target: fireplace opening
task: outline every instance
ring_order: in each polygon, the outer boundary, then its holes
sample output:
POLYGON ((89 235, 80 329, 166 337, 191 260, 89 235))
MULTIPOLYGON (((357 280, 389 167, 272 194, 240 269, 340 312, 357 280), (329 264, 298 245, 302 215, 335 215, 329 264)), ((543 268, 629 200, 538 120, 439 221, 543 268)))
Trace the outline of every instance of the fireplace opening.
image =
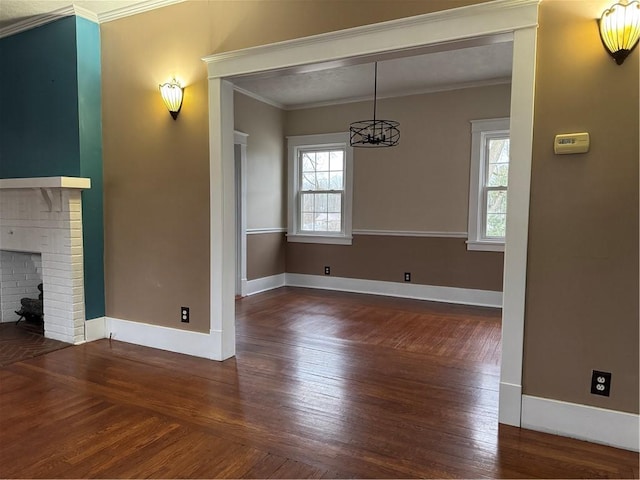
POLYGON ((43 332, 43 281, 42 258, 41 254, 2 250, 0 254, 0 323, 14 322, 16 325, 22 321, 33 331, 43 332))

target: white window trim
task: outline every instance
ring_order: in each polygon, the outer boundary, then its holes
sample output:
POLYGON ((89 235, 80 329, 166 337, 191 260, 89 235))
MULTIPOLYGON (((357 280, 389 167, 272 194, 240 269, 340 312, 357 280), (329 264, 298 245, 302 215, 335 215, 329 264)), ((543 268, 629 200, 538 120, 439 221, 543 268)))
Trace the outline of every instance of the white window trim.
POLYGON ((293 136, 287 137, 288 144, 288 212, 287 238, 288 242, 352 245, 352 203, 353 181, 353 148, 349 145, 349 133, 332 133, 328 134, 293 136), (298 151, 302 148, 307 149, 314 148, 340 147, 345 149, 344 190, 343 221, 344 231, 338 234, 327 234, 299 233, 299 215, 297 198, 300 186, 299 181, 300 177, 299 172, 298 151))
POLYGON ((485 139, 493 134, 510 134, 510 118, 471 120, 472 129, 471 150, 470 181, 469 200, 467 249, 477 251, 500 251, 504 252, 505 244, 504 240, 491 239, 483 237, 482 233, 484 229, 483 202, 484 157, 485 153, 484 145, 485 139))

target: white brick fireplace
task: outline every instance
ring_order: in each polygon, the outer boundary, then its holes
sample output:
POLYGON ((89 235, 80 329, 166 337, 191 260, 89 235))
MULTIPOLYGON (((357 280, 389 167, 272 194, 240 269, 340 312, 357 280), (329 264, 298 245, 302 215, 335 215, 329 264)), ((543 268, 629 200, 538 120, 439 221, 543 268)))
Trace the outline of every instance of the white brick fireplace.
POLYGON ((90 179, 71 177, 45 177, 41 178, 0 179, 0 250, 41 254, 42 268, 44 323, 45 337, 76 344, 85 341, 85 318, 81 190, 90 188, 90 179))

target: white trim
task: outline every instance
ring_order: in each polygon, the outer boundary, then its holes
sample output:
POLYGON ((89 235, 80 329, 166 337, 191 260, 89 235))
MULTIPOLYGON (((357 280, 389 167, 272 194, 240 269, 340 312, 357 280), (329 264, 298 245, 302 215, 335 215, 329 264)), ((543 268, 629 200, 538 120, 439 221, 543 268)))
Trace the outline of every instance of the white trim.
MULTIPOLYGON (((540 0, 495 0, 491 2, 446 10, 301 38, 206 56, 201 59, 208 64, 209 79, 281 69, 289 67, 311 65, 357 56, 410 48, 462 39, 492 35, 513 31, 518 29, 537 26, 537 6, 540 0)), ((316 65, 310 69, 318 69, 316 65)))
MULTIPOLYGON (((233 131, 233 109, 222 111, 220 104, 223 97, 219 86, 220 78, 229 78, 241 74, 285 70, 291 67, 299 71, 311 71, 326 68, 331 61, 335 65, 345 60, 377 55, 388 52, 409 52, 415 49, 468 39, 513 33, 513 54, 511 112, 511 150, 509 216, 507 224, 507 248, 505 253, 501 375, 502 384, 520 386, 522 382, 524 315, 532 143, 536 38, 539 0, 495 0, 474 5, 398 20, 237 51, 203 57, 207 65, 209 84, 210 164, 212 197, 222 195, 221 189, 234 190, 233 181, 223 182, 217 179, 221 165, 233 156, 218 145, 227 130, 233 131)), ((210 209, 211 225, 211 277, 217 281, 211 281, 212 326, 217 315, 233 312, 235 297, 231 292, 221 292, 219 279, 229 274, 233 277, 233 266, 221 262, 235 241, 223 232, 220 221, 232 205, 212 200, 210 209), (218 310, 218 301, 226 305, 218 310)), ((499 409, 514 408, 520 410, 519 402, 514 406, 501 404, 499 409)), ((519 414, 513 424, 519 425, 519 414)), ((233 317, 224 320, 233 323, 233 317)))
MULTIPOLYGON (((402 93, 378 94, 377 100, 385 99, 400 98, 409 96, 430 94, 449 91, 483 87, 507 84, 511 84, 511 77, 506 78, 500 78, 485 80, 480 80, 453 84, 419 88, 403 91, 402 93)), ((320 102, 311 102, 302 104, 286 105, 278 107, 288 111, 325 107, 346 104, 368 101, 372 101, 372 96, 369 95, 337 100, 333 100, 320 102)), ((256 99, 266 102, 272 102, 276 107, 276 103, 254 94, 256 99)), ((243 93, 250 95, 245 89, 243 93)))
MULTIPOLYGON (((510 124, 509 211, 507 218, 503 281, 504 299, 503 303, 502 330, 501 384, 522 386, 522 372, 524 348, 524 328, 528 241, 529 207, 533 129, 533 111, 535 87, 535 71, 537 27, 514 31, 514 38, 510 124)), ((499 411, 500 421, 516 426, 520 426, 519 417, 502 415, 503 408, 521 409, 521 402, 508 406, 501 404, 499 411), (506 418, 512 418, 514 422, 507 422, 506 418)), ((503 395, 505 399, 511 397, 503 395)))
POLYGON ((273 228, 257 228, 247 229, 246 231, 247 235, 262 234, 279 233, 283 233, 287 231, 287 229, 283 227, 275 227, 273 228))
POLYGON ((252 295, 282 287, 286 286, 286 274, 282 273, 267 277, 264 277, 247 281, 246 295, 252 295))
POLYGON ((69 6, 57 9, 47 13, 27 18, 4 27, 0 28, 0 38, 11 36, 28 30, 33 29, 58 20, 62 18, 76 15, 97 23, 98 21, 97 15, 83 8, 70 5, 69 6))
POLYGON ((183 2, 184 0, 147 0, 147 1, 128 6, 115 9, 98 15, 99 21, 100 23, 104 23, 135 15, 137 14, 183 2))
POLYGON ((334 236, 326 235, 286 234, 287 242, 300 243, 330 244, 337 245, 352 245, 352 236, 334 236))
POLYGON ((639 439, 640 423, 638 414, 634 414, 567 402, 527 395, 522 395, 522 427, 530 429, 584 440, 634 451, 639 451, 640 444, 639 439))
POLYGON ((233 89, 231 83, 220 79, 216 79, 208 81, 209 93, 209 116, 210 186, 209 190, 210 200, 210 338, 213 351, 211 359, 223 360, 235 355, 235 310, 236 260, 235 173, 235 159, 233 89))
POLYGON ((248 134, 240 131, 234 130, 234 173, 236 202, 240 204, 235 206, 236 214, 236 286, 235 290, 237 295, 246 296, 247 258, 247 154, 248 134), (240 150, 240 158, 235 158, 235 149, 237 145, 240 150))
POLYGON ((99 317, 97 318, 85 321, 85 342, 89 342, 108 337, 106 336, 106 317, 99 317))
POLYGON ((449 303, 482 306, 500 308, 502 304, 502 292, 416 284, 327 276, 286 273, 286 286, 301 287, 369 294, 424 300, 449 303))
POLYGON ((522 386, 501 382, 499 388, 499 423, 511 425, 520 425, 520 420, 522 386))
POLYGON ((422 237, 445 238, 467 238, 467 232, 455 232, 433 231, 414 231, 392 230, 379 230, 359 229, 355 229, 351 231, 353 235, 380 236, 390 236, 413 237, 422 237))
POLYGON ((36 188, 62 188, 85 189, 91 188, 91 178, 75 177, 55 176, 53 177, 42 177, 18 178, 0 179, 0 189, 13 189, 36 188))
POLYGON ((283 110, 287 110, 286 106, 275 101, 267 98, 255 93, 234 85, 234 91, 251 98, 258 101, 269 105, 276 108, 283 110))
MULTIPOLYGON (((109 317, 105 317, 105 338, 131 343, 173 352, 211 359, 219 360, 213 353, 211 335, 204 333, 190 331, 109 317)), ((220 337, 218 332, 214 337, 220 337)), ((216 338, 219 344, 220 339, 216 338)))
POLYGON ((234 130, 234 146, 235 144, 242 145, 247 145, 248 141, 249 134, 236 130, 234 130))
POLYGON ((482 251, 505 252, 505 246, 504 242, 477 241, 469 240, 465 242, 467 246, 467 250, 472 251, 482 251))

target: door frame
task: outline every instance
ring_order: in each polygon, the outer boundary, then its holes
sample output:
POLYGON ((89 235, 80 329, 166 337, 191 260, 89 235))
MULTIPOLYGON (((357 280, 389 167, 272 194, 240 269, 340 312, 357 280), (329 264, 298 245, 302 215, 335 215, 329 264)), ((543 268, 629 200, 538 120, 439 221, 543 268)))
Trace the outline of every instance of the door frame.
POLYGON ((489 2, 303 38, 212 55, 203 58, 208 67, 210 148, 211 282, 211 305, 210 336, 214 358, 221 360, 235 355, 234 295, 235 267, 235 236, 233 138, 233 77, 257 72, 303 72, 343 65, 376 55, 399 51, 412 52, 427 48, 440 48, 471 40, 513 35, 513 53, 510 139, 509 204, 504 265, 501 374, 499 404, 499 422, 520 426, 522 394, 522 372, 529 208, 533 122, 536 48, 539 0, 496 0, 489 2))

